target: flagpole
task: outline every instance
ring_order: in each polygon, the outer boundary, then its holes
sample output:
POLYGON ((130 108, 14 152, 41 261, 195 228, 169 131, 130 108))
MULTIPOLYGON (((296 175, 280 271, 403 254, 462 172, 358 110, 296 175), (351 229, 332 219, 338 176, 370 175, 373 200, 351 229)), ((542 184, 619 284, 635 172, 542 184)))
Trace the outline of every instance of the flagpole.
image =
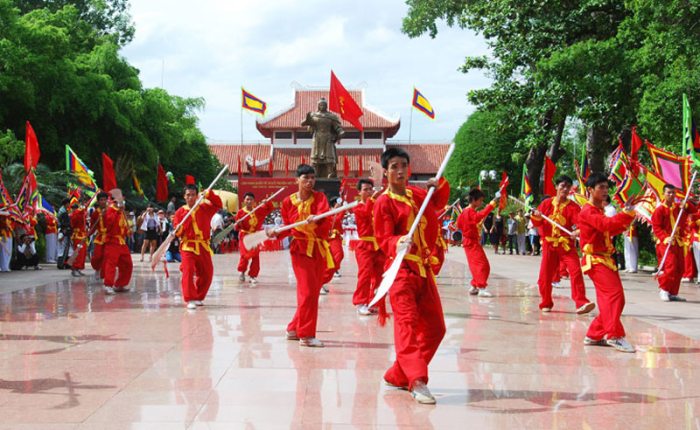
POLYGON ((409 144, 411 144, 412 128, 413 106, 412 108, 411 106, 410 110, 409 129, 409 144))

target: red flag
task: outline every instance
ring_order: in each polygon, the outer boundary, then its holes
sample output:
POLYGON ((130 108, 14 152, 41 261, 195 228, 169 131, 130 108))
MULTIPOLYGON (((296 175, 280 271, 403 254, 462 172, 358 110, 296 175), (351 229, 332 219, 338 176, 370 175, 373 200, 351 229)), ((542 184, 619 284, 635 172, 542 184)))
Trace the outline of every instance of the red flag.
POLYGON ((238 160, 237 173, 239 180, 242 176, 242 166, 240 154, 238 156, 238 160))
POLYGON ((554 162, 549 157, 545 155, 544 177, 543 190, 543 194, 552 197, 556 196, 556 188, 554 184, 554 177, 556 173, 556 166, 554 162))
POLYGON ((252 162, 252 175, 255 176, 256 174, 256 161, 255 157, 253 157, 252 162))
POLYGON ((630 165, 633 173, 635 177, 639 174, 639 170, 638 151, 642 147, 643 143, 636 130, 636 126, 633 126, 632 129, 631 145, 630 158, 630 165))
POLYGON ((285 160, 285 176, 288 176, 289 174, 289 160, 288 156, 285 160))
POLYGON ((185 179, 185 183, 188 185, 193 185, 195 184, 195 180, 194 176, 187 174, 186 173, 185 179))
POLYGON ((499 202, 499 210, 505 209, 508 199, 507 188, 509 184, 509 179, 507 173, 504 171, 502 174, 502 178, 499 186, 499 190, 501 194, 499 202))
POLYGON ((349 160, 346 154, 343 158, 344 158, 343 163, 343 171, 344 177, 348 177, 350 169, 349 160))
POLYGON ((329 100, 329 110, 339 113, 342 119, 344 119, 351 123, 354 127, 363 132, 363 127, 359 120, 359 119, 363 114, 361 107, 357 104, 350 94, 343 86, 331 70, 331 76, 329 100))
POLYGON ((168 180, 164 169, 161 164, 158 164, 157 174, 156 195, 156 202, 166 202, 168 199, 168 180))
POLYGON ((36 169, 40 156, 40 151, 37 137, 29 121, 26 121, 25 151, 24 162, 25 171, 28 172, 32 169, 36 169))
POLYGON ((103 190, 109 192, 113 189, 117 188, 117 184, 115 172, 112 159, 108 155, 103 152, 102 155, 103 179, 103 190))
POLYGON ((362 177, 363 175, 363 159, 361 155, 359 159, 358 173, 358 177, 362 177))

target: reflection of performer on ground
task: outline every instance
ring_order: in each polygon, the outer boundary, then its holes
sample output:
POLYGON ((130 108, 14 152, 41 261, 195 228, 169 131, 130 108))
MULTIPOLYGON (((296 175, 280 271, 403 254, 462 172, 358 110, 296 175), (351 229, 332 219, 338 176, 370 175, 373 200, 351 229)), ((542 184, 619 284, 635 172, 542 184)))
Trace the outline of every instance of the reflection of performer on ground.
POLYGON ((181 323, 182 343, 181 347, 180 364, 181 373, 175 383, 175 390, 179 400, 185 401, 187 408, 187 417, 197 416, 200 421, 215 421, 218 415, 219 403, 218 392, 214 389, 211 374, 211 361, 203 358, 207 352, 210 358, 213 348, 213 336, 212 325, 206 312, 187 312, 182 315, 181 323), (211 391, 202 409, 201 398, 202 391, 211 391))

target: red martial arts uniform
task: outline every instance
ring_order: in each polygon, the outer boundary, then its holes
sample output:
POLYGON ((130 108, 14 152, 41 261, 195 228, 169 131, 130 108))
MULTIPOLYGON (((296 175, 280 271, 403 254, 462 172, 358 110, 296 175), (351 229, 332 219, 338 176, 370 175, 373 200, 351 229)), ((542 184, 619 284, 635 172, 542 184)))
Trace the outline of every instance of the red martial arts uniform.
POLYGON ((72 270, 81 270, 85 268, 85 263, 87 248, 86 212, 84 208, 79 208, 70 213, 70 222, 72 230, 71 239, 74 253, 77 252, 78 254, 72 265, 72 270))
MULTIPOLYGON (((577 309, 590 302, 586 296, 583 277, 574 239, 541 217, 533 214, 531 218, 534 225, 541 228, 542 256, 538 283, 541 300, 538 308, 542 309, 546 308, 552 309, 554 304, 552 297, 552 281, 559 277, 560 267, 560 261, 565 264, 570 277, 572 299, 574 300, 577 309)), ((580 212, 579 205, 567 199, 561 202, 556 198, 547 198, 539 205, 538 211, 572 232, 580 212)))
POLYGON ((612 217, 606 217, 603 209, 589 203, 585 204, 578 217, 578 227, 580 231, 580 243, 583 255, 581 262, 583 272, 587 274, 593 282, 595 287, 599 314, 592 322, 586 335, 593 340, 612 339, 626 336, 620 319, 625 303, 624 291, 619 275, 616 262, 612 257, 615 249, 612 240, 613 236, 623 233, 634 220, 634 212, 621 212, 612 217))
POLYGON ((252 212, 252 214, 238 224, 237 228, 239 232, 240 254, 239 263, 237 268, 238 272, 245 274, 247 270, 249 276, 253 278, 257 278, 260 270, 260 258, 259 260, 260 247, 250 250, 245 249, 243 238, 247 235, 262 230, 264 220, 274 209, 272 202, 267 202, 265 205, 254 211, 243 208, 237 213, 236 220, 240 220, 245 216, 252 212))
POLYGON ((372 299, 376 289, 380 285, 384 268, 385 256, 379 248, 377 240, 374 233, 374 224, 373 213, 375 200, 370 198, 364 203, 359 205, 353 209, 358 235, 360 240, 355 247, 355 257, 357 262, 358 272, 358 277, 356 289, 353 295, 353 305, 367 305, 372 299))
MULTIPOLYGON (((46 225, 45 235, 52 234, 57 234, 58 232, 57 220, 55 216, 50 215, 47 215, 46 217, 45 215, 46 225)), ((2 221, 0 221, 0 226, 2 225, 2 221)), ((1 234, 0 237, 2 237, 1 234)))
MULTIPOLYGON (((387 370, 384 376, 385 381, 396 386, 412 388, 416 381, 428 382, 428 367, 446 331, 441 303, 433 271, 436 258, 432 251, 437 243, 438 226, 437 211, 445 206, 449 197, 449 184, 442 178, 413 236, 411 247, 403 261, 389 294, 389 298, 394 314, 394 337, 396 353, 396 360, 391 368, 387 370)), ((387 257, 386 264, 387 269, 395 258, 397 243, 401 237, 407 234, 427 193, 424 189, 408 186, 405 195, 397 195, 388 190, 378 197, 374 210, 375 233, 380 247, 387 257)))
POLYGON ((685 228, 683 230, 683 243, 684 265, 684 270, 681 278, 686 278, 691 280, 696 277, 697 273, 692 247, 694 236, 694 215, 689 215, 686 220, 685 228))
POLYGON ((656 250, 658 260, 660 264, 667 247, 670 247, 664 266, 659 268, 662 272, 658 277, 659 288, 674 296, 678 295, 684 266, 682 231, 681 227, 685 225, 686 211, 684 211, 679 224, 679 228, 674 237, 670 238, 672 232, 680 211, 680 205, 674 203, 670 208, 665 202, 659 204, 652 215, 652 230, 657 239, 656 250))
POLYGON ((124 288, 129 284, 131 277, 133 265, 129 248, 126 244, 126 237, 132 232, 129 228, 127 220, 122 209, 112 203, 106 210, 103 220, 105 229, 106 237, 104 248, 103 264, 104 284, 107 287, 112 287, 118 290, 124 288), (115 276, 118 269, 118 277, 115 276))
MULTIPOLYGON (((203 301, 210 287, 213 277, 213 266, 211 257, 213 253, 210 247, 210 226, 211 220, 218 210, 222 208, 222 200, 210 189, 205 196, 204 200, 195 209, 176 234, 181 240, 180 249, 182 261, 180 267, 182 274, 181 286, 184 302, 203 301)), ((186 205, 181 207, 176 211, 173 221, 173 225, 178 225, 191 209, 186 205)))
POLYGON ((342 222, 343 214, 338 214, 335 216, 331 217, 331 229, 328 240, 327 240, 333 261, 333 267, 326 270, 322 278, 322 285, 329 283, 332 279, 334 275, 340 268, 341 263, 344 257, 343 244, 343 229, 342 222))
POLYGON ((104 277, 103 270, 104 254, 104 250, 106 239, 106 229, 104 224, 104 220, 102 215, 103 211, 99 206, 92 213, 90 217, 90 227, 96 233, 94 241, 93 254, 91 258, 91 267, 102 277, 104 277))
POLYGON ((487 215, 496 207, 491 201, 481 211, 477 211, 470 206, 466 207, 459 216, 457 220, 457 229, 462 231, 462 242, 470 271, 472 276, 471 286, 482 289, 487 287, 490 270, 490 264, 481 244, 481 233, 483 226, 483 222, 487 215))
MULTIPOLYGON (((318 315, 318 302, 323 276, 326 270, 333 268, 333 260, 327 239, 332 221, 327 217, 318 222, 304 225, 280 234, 279 239, 291 235, 293 239, 290 245, 290 254, 293 268, 297 282, 297 308, 295 314, 287 327, 287 332, 295 332, 299 338, 315 338, 318 315)), ((289 225, 306 219, 311 215, 317 215, 328 211, 329 207, 326 197, 322 192, 314 191, 312 196, 305 201, 301 201, 297 192, 282 200, 281 213, 284 224, 289 225)))

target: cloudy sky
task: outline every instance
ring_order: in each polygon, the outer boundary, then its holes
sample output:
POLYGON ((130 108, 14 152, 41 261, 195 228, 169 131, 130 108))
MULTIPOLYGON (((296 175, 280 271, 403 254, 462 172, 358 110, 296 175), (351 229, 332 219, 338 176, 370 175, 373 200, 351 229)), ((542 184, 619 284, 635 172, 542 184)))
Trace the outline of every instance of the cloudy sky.
MULTIPOLYGON (((288 0, 251 1, 239 0, 131 0, 131 13, 136 29, 135 40, 121 52, 137 68, 146 87, 163 87, 172 94, 187 97, 204 97, 207 107, 200 114, 200 125, 205 135, 213 142, 238 142, 241 138, 240 90, 242 86, 268 103, 268 117, 288 108, 293 102, 294 85, 328 87, 331 68, 347 88, 362 88, 365 92, 365 104, 391 118, 401 117, 402 127, 394 139, 407 140, 409 135, 410 104, 414 85, 424 94, 436 110, 436 119, 432 121, 416 110, 413 114, 412 139, 424 141, 450 141, 466 117, 475 109, 465 100, 469 89, 487 87, 488 79, 478 71, 464 74, 457 71, 465 56, 487 54, 487 47, 481 38, 468 31, 442 26, 436 40, 425 36, 412 40, 400 32, 401 21, 408 8, 401 0, 356 0, 352 1, 288 0)), ((263 140, 254 126, 256 115, 246 112, 243 116, 243 141, 263 140)))

